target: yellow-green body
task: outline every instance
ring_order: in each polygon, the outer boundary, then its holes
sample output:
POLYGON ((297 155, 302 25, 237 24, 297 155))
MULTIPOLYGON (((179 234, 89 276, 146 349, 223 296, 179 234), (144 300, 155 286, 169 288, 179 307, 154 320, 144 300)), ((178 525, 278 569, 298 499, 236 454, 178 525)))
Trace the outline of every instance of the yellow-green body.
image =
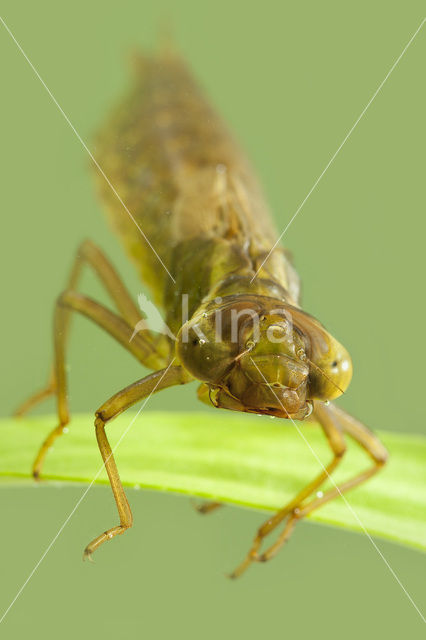
POLYGON ((206 100, 182 61, 172 53, 156 57, 143 57, 136 60, 136 77, 131 91, 98 137, 96 153, 102 168, 114 188, 100 175, 101 195, 107 204, 113 226, 136 265, 142 279, 151 289, 155 302, 164 309, 166 324, 178 338, 176 345, 170 345, 170 353, 189 373, 206 385, 202 399, 222 407, 245 411, 262 411, 282 415, 284 402, 287 415, 302 419, 312 411, 312 398, 330 399, 337 396, 349 383, 351 372, 349 356, 342 346, 327 333, 320 323, 299 308, 299 280, 286 252, 276 245, 277 235, 259 185, 244 154, 222 121, 206 100), (245 313, 253 312, 263 319, 260 337, 255 347, 245 348, 250 331, 240 322, 238 344, 229 337, 232 309, 245 313), (289 335, 278 347, 267 338, 267 329, 280 323, 279 313, 290 315, 289 335), (186 329, 202 328, 205 335, 209 335, 208 346, 182 340, 182 325, 187 321, 186 329), (228 336, 219 343, 214 340, 218 309, 224 312, 228 325, 228 336), (253 385, 252 359, 259 359, 266 383, 257 379, 253 385), (279 398, 267 387, 274 382, 281 385, 283 396, 279 398), (182 296, 187 296, 188 318, 182 317, 182 296))
MULTIPOLYGON (((258 184, 245 157, 224 124, 207 103, 181 60, 171 54, 137 60, 134 87, 100 135, 94 152, 101 167, 98 183, 113 225, 158 306, 163 308, 169 333, 158 337, 148 328, 127 289, 105 254, 89 240, 81 244, 66 288, 56 302, 54 320, 54 370, 46 387, 27 400, 19 410, 21 414, 51 394, 57 395, 58 423, 43 443, 33 464, 33 476, 39 478, 46 455, 69 422, 66 357, 65 352, 71 312, 83 314, 113 337, 143 365, 154 370, 108 398, 95 413, 95 434, 118 509, 119 524, 101 533, 86 546, 84 556, 89 558, 100 545, 131 528, 133 519, 105 429, 115 417, 138 402, 166 388, 196 379, 200 381, 199 398, 215 407, 303 420, 312 413, 321 425, 333 454, 332 460, 291 501, 261 526, 245 559, 231 575, 238 578, 252 562, 269 560, 287 540, 297 520, 374 475, 386 463, 387 451, 366 427, 329 403, 348 387, 352 370, 349 354, 316 319, 300 309, 298 278, 285 251, 277 246, 277 236, 258 184), (320 496, 314 493, 327 481, 346 451, 344 432, 357 441, 373 458, 373 466, 320 496), (115 312, 77 290, 83 264, 92 267, 115 305, 115 312), (261 554, 262 541, 283 521, 287 522, 275 542, 261 554)), ((217 501, 200 507, 204 513, 216 508, 217 501)))
MULTIPOLYGON (((99 136, 96 151, 100 164, 134 218, 176 281, 175 285, 152 249, 101 176, 99 182, 103 197, 107 201, 113 225, 133 259, 142 278, 151 288, 157 303, 164 307, 169 325, 176 325, 176 310, 173 305, 183 292, 190 296, 190 309, 194 310, 205 296, 216 292, 222 281, 235 274, 252 277, 278 238, 258 183, 245 156, 222 121, 212 109, 180 58, 166 54, 158 58, 142 58, 137 61, 135 82, 131 92, 99 136)), ((292 304, 297 304, 299 294, 298 279, 284 250, 276 249, 253 284, 243 286, 252 292, 263 292, 262 278, 270 279, 281 288, 275 292, 292 304)))

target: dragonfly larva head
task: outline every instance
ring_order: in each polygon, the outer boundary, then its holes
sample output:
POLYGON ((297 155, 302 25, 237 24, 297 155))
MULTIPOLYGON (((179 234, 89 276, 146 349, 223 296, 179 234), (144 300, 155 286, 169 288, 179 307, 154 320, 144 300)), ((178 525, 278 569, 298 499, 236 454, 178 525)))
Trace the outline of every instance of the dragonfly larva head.
POLYGON ((205 383, 200 397, 218 407, 247 412, 262 413, 288 418, 303 419, 311 413, 314 399, 330 400, 341 394, 348 387, 352 370, 349 354, 315 319, 301 311, 274 299, 248 295, 244 296, 228 296, 218 304, 212 302, 194 315, 182 328, 178 335, 177 354, 183 366, 196 378, 205 383))

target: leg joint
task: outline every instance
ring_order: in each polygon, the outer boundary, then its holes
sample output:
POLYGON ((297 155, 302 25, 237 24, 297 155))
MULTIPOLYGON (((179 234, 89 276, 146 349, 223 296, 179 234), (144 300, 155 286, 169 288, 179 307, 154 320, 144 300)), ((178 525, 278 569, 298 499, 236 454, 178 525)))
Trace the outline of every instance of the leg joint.
POLYGON ((344 443, 340 444, 335 448, 334 453, 335 457, 339 459, 343 458, 347 450, 347 445, 344 443))
POLYGON ((379 454, 375 453, 377 454, 373 457, 376 463, 379 467, 383 467, 387 462, 389 458, 389 454, 387 450, 386 450, 383 446, 379 454))
POLYGON ((95 415, 94 425, 96 430, 103 428, 105 426, 106 422, 103 418, 101 412, 96 412, 95 415))
POLYGON ((78 247, 77 254, 85 258, 90 254, 99 251, 96 245, 89 239, 84 239, 78 247))

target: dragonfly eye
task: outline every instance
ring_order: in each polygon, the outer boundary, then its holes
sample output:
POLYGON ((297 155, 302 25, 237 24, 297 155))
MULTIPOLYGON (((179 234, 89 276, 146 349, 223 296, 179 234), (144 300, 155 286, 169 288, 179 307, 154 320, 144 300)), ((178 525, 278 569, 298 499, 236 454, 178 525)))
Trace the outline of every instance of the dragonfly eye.
POLYGON ((216 340, 215 326, 210 319, 203 316, 186 322, 178 333, 176 344, 176 354, 184 368, 197 379, 201 381, 216 384, 222 381, 226 374, 233 365, 238 352, 238 345, 229 341, 216 340))
POLYGON ((323 400, 331 400, 343 394, 349 385, 352 375, 352 363, 349 355, 345 348, 333 339, 333 343, 330 346, 329 353, 325 354, 320 358, 308 360, 310 367, 310 382, 311 396, 323 400))

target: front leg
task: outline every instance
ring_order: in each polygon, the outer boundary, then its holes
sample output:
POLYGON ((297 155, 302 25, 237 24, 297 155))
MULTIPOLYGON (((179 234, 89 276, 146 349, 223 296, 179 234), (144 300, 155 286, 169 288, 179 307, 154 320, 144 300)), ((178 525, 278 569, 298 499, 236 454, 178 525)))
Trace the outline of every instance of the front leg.
POLYGON ((106 541, 124 533, 132 524, 133 520, 131 510, 120 479, 114 456, 105 431, 105 425, 138 401, 145 399, 145 404, 153 393, 174 385, 188 383, 192 378, 179 366, 173 366, 173 361, 167 368, 153 373, 125 388, 113 396, 99 408, 96 413, 95 424, 96 436, 98 444, 109 479, 119 515, 120 524, 109 529, 98 536, 87 545, 84 552, 84 557, 90 559, 94 551, 106 541))
MULTIPOLYGON (((316 401, 314 415, 325 431, 331 446, 336 455, 341 457, 345 450, 342 434, 347 434, 363 448, 373 461, 373 465, 357 475, 338 486, 334 483, 334 487, 321 496, 313 499, 309 503, 303 501, 310 496, 305 495, 304 499, 299 502, 298 506, 289 511, 288 507, 274 516, 271 520, 275 519, 284 513, 288 518, 284 529, 274 544, 263 553, 259 555, 258 550, 262 541, 262 526, 259 532, 249 556, 231 577, 237 577, 250 565, 252 561, 265 562, 273 558, 289 538, 297 521, 305 517, 328 502, 342 495, 347 491, 363 483, 376 474, 386 463, 388 456, 387 451, 378 438, 363 424, 333 404, 327 406, 316 401)), ((330 467, 325 467, 324 472, 328 478, 330 474, 330 467)))
POLYGON ((98 536, 88 545, 84 551, 83 558, 92 560, 92 553, 102 544, 106 541, 124 533, 133 523, 133 515, 122 484, 119 475, 117 467, 113 456, 113 452, 107 438, 105 431, 105 423, 98 417, 95 418, 95 425, 96 437, 113 492, 120 520, 120 524, 107 530, 98 536))
POLYGON ((323 469, 314 480, 298 493, 296 497, 270 518, 259 528, 248 553, 242 563, 228 576, 234 579, 242 575, 253 562, 264 562, 273 557, 288 539, 293 529, 303 502, 317 490, 330 476, 340 462, 346 450, 346 445, 341 431, 333 420, 315 409, 315 417, 319 421, 333 453, 333 458, 323 469), (264 539, 287 517, 288 521, 283 531, 276 542, 264 552, 260 554, 260 548, 264 539))
POLYGON ((372 460, 373 464, 362 472, 344 482, 338 486, 336 485, 322 496, 313 500, 302 508, 296 517, 303 518, 328 502, 342 495, 347 491, 356 487, 363 483, 380 471, 386 463, 388 458, 388 452, 377 436, 358 420, 354 418, 338 407, 330 403, 330 406, 321 408, 323 415, 334 422, 336 426, 349 436, 362 447, 372 460))

